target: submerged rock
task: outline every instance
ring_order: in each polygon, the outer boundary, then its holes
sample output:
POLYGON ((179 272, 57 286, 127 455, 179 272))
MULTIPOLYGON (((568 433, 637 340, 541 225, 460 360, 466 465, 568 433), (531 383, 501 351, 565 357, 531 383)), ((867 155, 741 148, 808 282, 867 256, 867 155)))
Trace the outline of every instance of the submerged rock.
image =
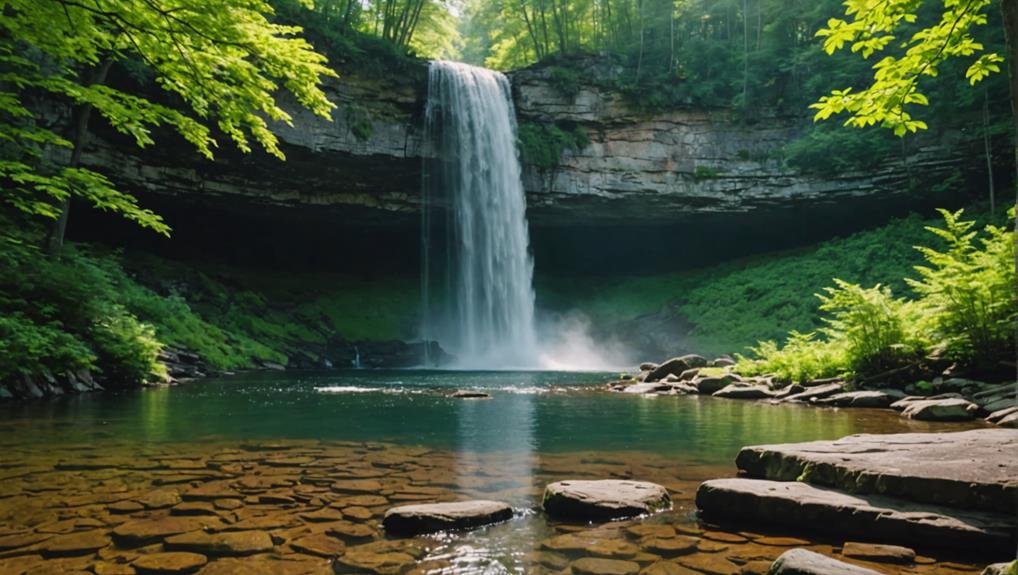
POLYGON ((854 542, 846 542, 843 546, 842 551, 842 555, 852 558, 876 562, 887 563, 909 564, 914 561, 916 554, 913 549, 906 547, 890 545, 854 542))
POLYGON ((666 391, 670 391, 673 387, 669 384, 665 383, 636 383, 638 384, 631 385, 624 388, 623 393, 634 394, 641 394, 654 393, 666 391))
POLYGON ((978 511, 963 511, 935 505, 915 503, 878 495, 861 496, 793 481, 782 482, 752 479, 719 479, 702 483, 696 494, 696 503, 702 515, 709 519, 785 525, 794 528, 820 531, 848 536, 874 538, 892 543, 902 543, 948 548, 977 548, 987 550, 1002 550, 1012 548, 1014 521, 1008 516, 978 511))
POLYGON ((460 390, 451 394, 450 397, 456 398, 467 399, 490 399, 491 395, 487 393, 479 391, 469 390, 460 390))
POLYGON ((880 575, 878 572, 846 563, 805 549, 792 549, 783 553, 771 566, 769 575, 880 575))
POLYGON ((560 519, 582 521, 602 521, 637 516, 670 508, 671 500, 667 490, 662 486, 648 482, 625 480, 573 480, 554 483, 547 486, 544 494, 543 503, 544 510, 551 516, 560 519))
POLYGON ((400 535, 413 535, 450 530, 467 529, 511 519, 513 512, 511 506, 502 502, 486 500, 474 500, 459 502, 412 505, 396 507, 387 511, 384 517, 383 526, 387 532, 400 535))
POLYGON ((206 557, 200 554, 185 552, 163 552, 142 555, 131 564, 138 573, 149 575, 165 575, 190 573, 205 565, 208 561, 206 557))
POLYGON ((637 575, 640 570, 640 566, 637 562, 612 559, 586 557, 573 562, 571 565, 571 570, 574 575, 637 575))

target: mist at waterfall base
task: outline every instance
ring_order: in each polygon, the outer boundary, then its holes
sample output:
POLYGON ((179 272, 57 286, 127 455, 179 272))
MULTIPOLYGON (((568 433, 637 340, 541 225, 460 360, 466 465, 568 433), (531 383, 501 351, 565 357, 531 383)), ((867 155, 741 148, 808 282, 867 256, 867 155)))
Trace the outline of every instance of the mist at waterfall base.
POLYGON ((628 364, 617 352, 599 346, 590 335, 589 323, 576 316, 537 319, 525 198, 517 149, 515 116, 508 79, 498 72, 454 62, 435 61, 430 64, 425 124, 426 151, 422 185, 422 322, 420 333, 423 340, 437 340, 456 357, 451 367, 467 369, 609 369, 628 364))

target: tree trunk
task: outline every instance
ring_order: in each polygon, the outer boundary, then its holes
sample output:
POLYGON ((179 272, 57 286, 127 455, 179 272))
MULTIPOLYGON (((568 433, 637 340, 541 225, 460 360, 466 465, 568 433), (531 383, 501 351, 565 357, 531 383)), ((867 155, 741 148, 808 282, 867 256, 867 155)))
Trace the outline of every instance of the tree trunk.
MULTIPOLYGON (((1015 169, 1013 186, 1018 195, 1018 115, 1015 114, 1018 110, 1018 0, 1002 0, 1001 4, 1007 48, 1006 58, 1008 62, 1009 82, 1012 112, 1012 136, 1013 158, 1015 162, 1015 169)), ((1016 325, 1015 353, 1018 357, 1018 325, 1016 325)), ((1016 233, 1016 243, 1018 243, 1018 217, 1016 217, 1014 226, 1016 233)), ((1018 379, 1014 385, 1018 391, 1018 379)), ((1018 286, 1016 286, 1016 297, 1018 297, 1018 286)), ((1018 256, 1016 256, 1016 265, 1018 265, 1018 256)))
POLYGON ((992 147, 989 118, 989 108, 988 89, 984 84, 983 89, 983 101, 982 114, 984 151, 987 171, 990 211, 991 215, 995 213, 995 194, 994 177, 992 159, 992 147))
MULTIPOLYGON (((74 127, 72 151, 68 167, 75 168, 79 166, 82 154, 87 141, 88 133, 88 124, 92 110, 92 105, 80 105, 75 112, 76 119, 74 127)), ((60 215, 51 226, 46 239, 46 250, 51 255, 57 255, 63 247, 69 216, 71 198, 69 194, 62 203, 60 215)), ((89 84, 101 84, 105 82, 112 60, 106 60, 94 72, 89 84)))

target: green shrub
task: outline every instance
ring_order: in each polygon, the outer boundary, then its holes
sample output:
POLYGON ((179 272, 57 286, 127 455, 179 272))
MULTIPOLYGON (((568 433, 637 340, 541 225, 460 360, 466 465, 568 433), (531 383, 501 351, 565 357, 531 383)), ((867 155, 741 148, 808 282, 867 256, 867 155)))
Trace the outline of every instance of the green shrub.
POLYGON ((772 374, 784 381, 801 382, 817 378, 838 376, 843 375, 848 371, 848 359, 844 349, 838 342, 818 340, 815 332, 803 333, 791 331, 783 348, 773 341, 765 341, 750 349, 755 358, 748 358, 736 353, 738 373, 750 375, 772 374))
POLYGON ((844 351, 847 368, 856 373, 864 374, 881 372, 914 360, 924 347, 924 343, 919 336, 916 329, 919 312, 916 303, 893 298, 890 289, 879 284, 871 288, 866 288, 834 278, 835 286, 824 288, 825 294, 817 294, 821 301, 820 309, 830 315, 823 320, 828 325, 822 331, 829 341, 835 343, 844 351))
POLYGON ((98 319, 91 331, 91 339, 97 354, 103 377, 115 387, 132 387, 145 383, 165 381, 167 375, 165 366, 158 361, 158 355, 163 346, 156 338, 155 330, 152 326, 142 323, 134 316, 119 308, 115 308, 107 315, 98 319))
MULTIPOLYGON (((928 264, 914 267, 921 279, 905 279, 918 296, 912 300, 893 298, 890 290, 879 285, 869 288, 835 279, 835 286, 826 288, 819 308, 827 314, 821 340, 814 333, 804 334, 792 332, 785 346, 780 348, 770 340, 752 348, 755 359, 740 356, 738 369, 747 373, 773 373, 783 378, 797 380, 836 374, 864 376, 918 363, 926 352, 932 351, 965 364, 989 366, 1012 357, 1018 304, 1015 297, 1015 234, 1010 229, 987 224, 981 237, 973 229, 977 223, 962 219, 963 211, 940 210, 946 227, 926 226, 928 230, 946 242, 947 248, 942 251, 926 246, 916 246, 928 264)), ((1013 207, 1008 215, 1014 219, 1013 207)))
MULTIPOLYGON (((944 228, 929 226, 928 230, 944 240, 948 247, 942 251, 923 246, 917 247, 928 264, 915 267, 920 277, 908 282, 920 296, 924 312, 924 326, 940 352, 952 359, 973 363, 1011 356, 1014 343, 1016 313, 1018 309, 1015 298, 1015 233, 1009 229, 992 225, 986 225, 981 236, 972 229, 976 222, 963 220, 963 210, 952 212, 940 210, 945 222, 944 228)), ((1008 214, 1014 219, 1014 207, 1008 214)))
POLYGON ((58 322, 39 324, 20 313, 16 312, 11 314, 0 316, 0 381, 13 378, 19 375, 33 375, 47 371, 51 373, 59 373, 69 370, 88 369, 95 366, 96 356, 87 344, 74 335, 63 331, 58 322))
POLYGON ((581 84, 581 77, 579 71, 572 68, 557 66, 553 66, 549 68, 549 79, 552 86, 561 94, 569 98, 573 98, 579 93, 581 84))

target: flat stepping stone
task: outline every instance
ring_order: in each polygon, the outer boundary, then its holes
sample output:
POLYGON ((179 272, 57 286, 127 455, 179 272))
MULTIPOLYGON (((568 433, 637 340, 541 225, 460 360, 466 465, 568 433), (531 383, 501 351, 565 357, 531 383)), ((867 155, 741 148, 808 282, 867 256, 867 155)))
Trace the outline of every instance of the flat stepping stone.
POLYGON ((769 574, 774 575, 881 575, 876 571, 853 565, 804 549, 793 549, 783 553, 772 565, 769 574))
POLYGON ((200 554, 185 552, 165 552, 149 554, 141 556, 131 564, 138 573, 146 575, 173 575, 190 573, 204 566, 208 561, 206 557, 200 554))
POLYGON ((367 525, 345 521, 339 521, 330 525, 327 531, 329 535, 348 541, 364 540, 373 538, 376 534, 376 530, 367 525))
POLYGON ((637 562, 612 559, 586 557, 575 561, 571 564, 571 568, 573 575, 637 575, 640 570, 640 566, 637 562))
POLYGON ((558 519, 577 521, 605 521, 643 515, 670 508, 671 500, 667 490, 662 486, 648 482, 625 480, 571 480, 554 483, 547 486, 544 494, 543 503, 544 510, 550 516, 558 519))
POLYGON ((677 536, 673 538, 654 538, 641 540, 640 545, 643 549, 651 553, 665 557, 673 557, 690 554, 696 551, 699 541, 697 538, 688 536, 677 536))
POLYGON ((910 564, 914 562, 916 554, 912 548, 891 545, 851 542, 846 542, 842 547, 842 556, 863 560, 885 563, 910 564))
POLYGON ((392 508, 386 512, 382 524, 387 532, 399 535, 413 535, 443 531, 468 529, 511 519, 513 512, 511 506, 502 502, 486 500, 473 500, 459 502, 409 505, 392 508))
POLYGON ((802 477, 810 483, 828 486, 855 493, 877 493, 921 502, 941 504, 967 509, 983 509, 996 512, 1013 508, 1018 495, 1018 430, 994 428, 944 433, 920 433, 848 436, 838 440, 744 447, 737 456, 736 465, 748 477, 792 482, 802 477))
POLYGON ((301 537, 290 542, 290 546, 300 552, 323 557, 330 558, 337 556, 343 553, 346 548, 346 544, 342 541, 324 534, 312 534, 301 537))
POLYGON ((915 544, 936 547, 980 549, 1013 549, 1014 518, 978 511, 965 511, 927 504, 920 504, 877 495, 859 496, 798 482, 782 482, 738 478, 713 480, 702 483, 696 494, 696 503, 703 517, 767 524, 778 524, 793 528, 815 530, 856 537, 874 538, 891 543, 915 544))
POLYGON ((205 518, 170 516, 158 519, 146 519, 129 522, 118 526, 113 530, 113 538, 120 545, 128 547, 134 547, 156 542, 166 537, 183 533, 200 530, 209 525, 215 525, 222 526, 222 522, 216 518, 205 518))
POLYGON ((199 531, 167 537, 164 541, 164 546, 167 550, 186 551, 215 556, 244 556, 273 550, 273 543, 271 537, 264 531, 238 531, 218 533, 208 533, 199 531))
POLYGON ((55 557, 88 555, 111 544, 111 539, 104 530, 93 530, 91 531, 79 532, 55 536, 42 542, 37 547, 45 557, 55 557))
POLYGON ((170 509, 171 515, 192 516, 216 516, 216 510, 212 503, 205 501, 187 501, 179 504, 170 509))
POLYGON ((366 573, 393 574, 402 573, 411 568, 425 553, 425 549, 414 543, 404 543, 405 539, 398 541, 380 541, 347 548, 344 554, 336 558, 334 565, 335 573, 340 574, 362 574, 366 573))

